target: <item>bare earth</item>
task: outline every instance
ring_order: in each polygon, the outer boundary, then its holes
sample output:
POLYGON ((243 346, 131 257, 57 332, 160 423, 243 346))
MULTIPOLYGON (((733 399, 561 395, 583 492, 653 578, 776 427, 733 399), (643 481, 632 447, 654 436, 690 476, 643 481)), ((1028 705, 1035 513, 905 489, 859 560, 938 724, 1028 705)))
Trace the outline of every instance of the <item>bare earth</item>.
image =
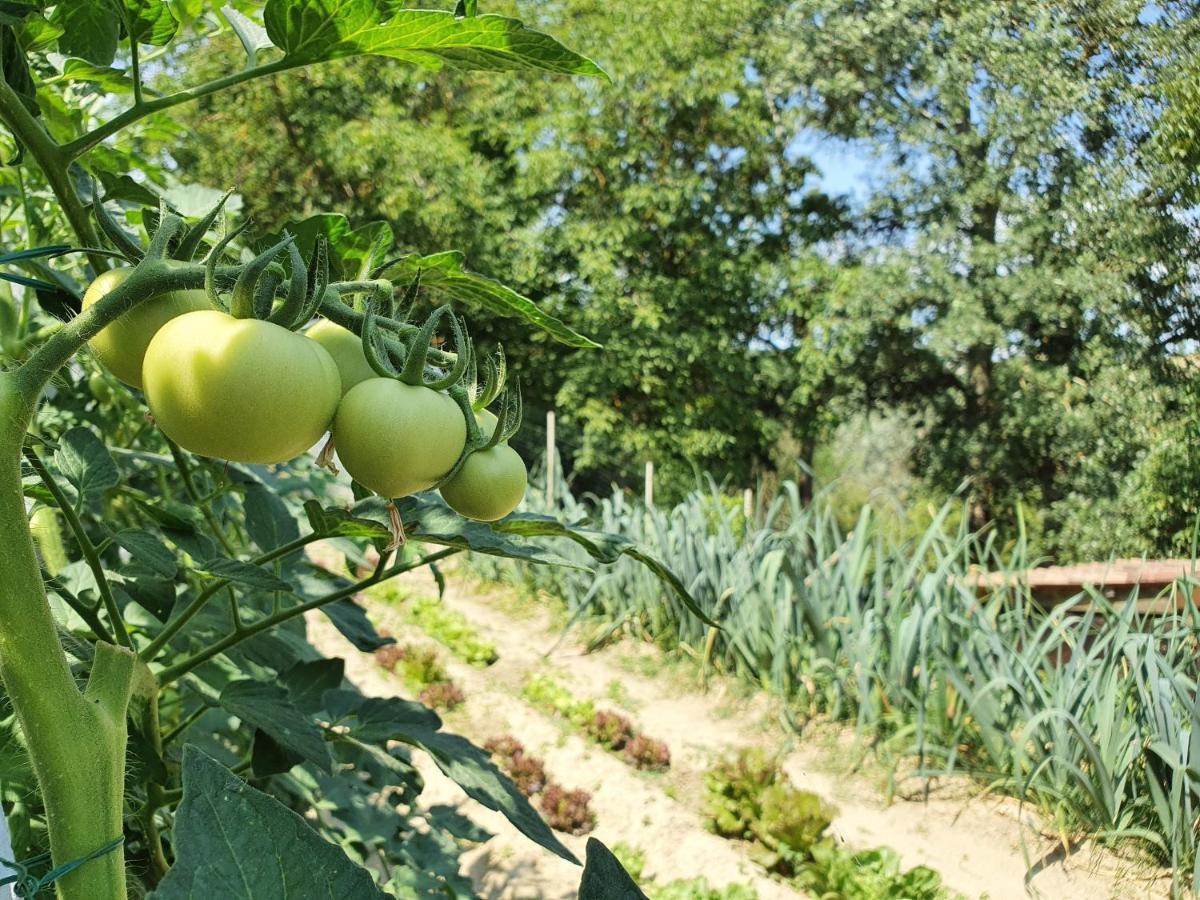
MULTIPOLYGON (((784 767, 797 786, 815 791, 838 808, 832 832, 854 850, 886 845, 899 853, 906 868, 924 863, 938 871, 950 888, 972 898, 1046 897, 1055 900, 1167 897, 1170 892, 1161 872, 1084 845, 1065 855, 1059 842, 1036 831, 1033 813, 1010 798, 971 795, 979 789, 958 779, 937 787, 926 802, 914 782, 900 786, 900 798, 887 805, 880 771, 849 771, 860 755, 851 734, 830 728, 798 744, 777 723, 777 712, 766 699, 715 679, 702 692, 693 670, 663 668, 652 647, 620 645, 586 655, 572 638, 560 641, 547 613, 529 604, 515 604, 505 592, 455 579, 448 585, 444 603, 466 616, 497 648, 500 660, 486 669, 473 668, 443 651, 445 667, 467 695, 466 705, 446 716, 447 728, 478 742, 509 733, 545 760, 548 775, 566 787, 590 790, 598 824, 593 834, 610 847, 621 842, 646 852, 645 884, 704 876, 711 885, 752 884, 761 900, 804 896, 758 872, 741 845, 707 833, 702 824, 703 772, 717 758, 735 748, 759 745, 776 752, 789 747, 784 767), (599 708, 619 710, 650 736, 668 743, 672 769, 663 775, 641 773, 520 698, 520 689, 530 673, 550 673, 579 699, 594 699, 599 708)), ((426 760, 420 759, 428 804, 451 804, 495 836, 463 858, 480 896, 494 900, 575 898, 581 870, 525 840, 499 815, 476 804, 426 760)), ((376 666, 372 657, 354 650, 319 613, 308 615, 309 637, 322 652, 347 659, 347 676, 368 695, 405 695, 399 680, 376 666)), ((389 605, 366 600, 374 622, 404 639, 429 640, 404 624, 389 605)), ((437 595, 428 573, 414 573, 397 582, 403 593, 437 595)), ((582 858, 586 838, 559 835, 582 858)))

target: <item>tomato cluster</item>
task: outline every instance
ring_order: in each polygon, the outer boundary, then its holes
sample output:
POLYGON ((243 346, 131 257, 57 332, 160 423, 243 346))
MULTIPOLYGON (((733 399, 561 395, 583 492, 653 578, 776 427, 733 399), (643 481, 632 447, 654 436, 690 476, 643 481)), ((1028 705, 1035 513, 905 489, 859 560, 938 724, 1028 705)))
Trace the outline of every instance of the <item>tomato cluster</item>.
MULTIPOLYGON (((142 389, 157 426, 172 440, 196 454, 243 463, 282 464, 312 448, 329 430, 343 467, 360 485, 390 500, 437 487, 448 505, 467 518, 492 522, 513 512, 524 496, 528 473, 522 459, 506 443, 519 418, 519 402, 504 394, 500 418, 483 408, 497 397, 503 382, 503 363, 489 362, 487 385, 475 386, 473 353, 459 322, 454 320, 456 355, 430 348, 434 325, 449 310, 440 308, 405 348, 367 317, 341 303, 334 285, 316 287, 363 326, 363 336, 323 317, 302 332, 287 327, 313 316, 292 310, 281 318, 273 287, 256 291, 268 301, 238 305, 238 284, 230 312, 224 309, 215 290, 172 291, 155 296, 116 318, 89 342, 98 360, 123 383, 142 389), (440 371, 427 360, 436 351, 441 361, 453 360, 450 373, 440 371), (394 358, 407 353, 401 368, 395 368, 394 358)), ((96 278, 83 300, 86 309, 127 280, 131 269, 115 269, 96 278)))

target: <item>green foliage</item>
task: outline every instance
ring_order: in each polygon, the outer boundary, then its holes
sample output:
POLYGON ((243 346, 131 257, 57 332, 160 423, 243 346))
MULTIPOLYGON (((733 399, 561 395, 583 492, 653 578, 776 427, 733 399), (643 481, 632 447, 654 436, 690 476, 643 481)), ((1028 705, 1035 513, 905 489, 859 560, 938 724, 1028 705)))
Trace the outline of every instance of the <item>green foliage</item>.
POLYGON ((854 853, 828 842, 822 842, 811 849, 811 859, 798 875, 796 883, 816 900, 889 900, 894 897, 909 900, 945 900, 948 894, 938 873, 922 865, 903 871, 895 851, 884 848, 854 853))
POLYGON ((676 880, 660 887, 652 888, 649 895, 652 900, 758 900, 757 892, 747 885, 733 883, 720 887, 711 887, 705 878, 697 878, 688 880, 676 880))
POLYGON ((894 851, 884 848, 853 853, 825 834, 835 814, 816 794, 794 788, 775 760, 756 747, 719 762, 706 775, 706 813, 710 827, 720 835, 754 842, 753 857, 766 868, 793 879, 796 885, 819 900, 883 900, 900 897, 916 900, 946 900, 947 892, 938 873, 922 865, 903 872, 894 851))
MULTIPOLYGON (((1011 587, 979 592, 973 583, 973 559, 991 571, 1013 575, 1029 566, 1025 544, 1001 547, 994 534, 972 535, 955 505, 941 508, 923 533, 908 535, 867 507, 847 532, 822 497, 807 505, 794 485, 786 485, 745 532, 735 525, 740 516, 723 498, 697 492, 673 509, 647 511, 619 493, 585 505, 565 496, 559 506, 565 518, 635 535, 667 560, 720 631, 705 626, 644 573, 624 563, 597 578, 472 559, 473 571, 564 602, 566 620, 588 626, 598 643, 623 634, 701 655, 701 661, 778 695, 800 722, 820 715, 852 723, 863 734, 917 760, 925 773, 973 775, 1030 803, 1064 834, 1105 833, 1138 841, 1182 874, 1197 864, 1193 813, 1200 801, 1184 774, 1194 757, 1187 740, 1198 696, 1192 605, 1175 614, 1145 615, 1129 602, 1117 610, 1099 596, 1076 597, 1094 604, 1082 613, 1066 602, 1047 613, 1013 577, 1011 587)), ((714 815, 724 833, 745 834, 766 782, 745 791, 750 808, 732 800, 714 815)))
POLYGON ((482 667, 490 665, 499 658, 494 644, 481 638, 476 630, 461 613, 448 609, 438 598, 421 596, 400 598, 394 591, 388 595, 394 602, 398 600, 403 618, 449 649, 451 653, 472 665, 482 667))
POLYGON ((767 869, 793 875, 796 859, 804 859, 832 821, 833 813, 816 794, 795 788, 779 768, 778 762, 759 749, 751 749, 717 764, 706 775, 706 822, 719 835, 755 842, 755 859, 767 869))
POLYGON ((557 831, 575 835, 588 834, 595 826, 595 816, 590 807, 590 793, 581 789, 570 790, 550 782, 541 793, 540 808, 548 824, 557 831))

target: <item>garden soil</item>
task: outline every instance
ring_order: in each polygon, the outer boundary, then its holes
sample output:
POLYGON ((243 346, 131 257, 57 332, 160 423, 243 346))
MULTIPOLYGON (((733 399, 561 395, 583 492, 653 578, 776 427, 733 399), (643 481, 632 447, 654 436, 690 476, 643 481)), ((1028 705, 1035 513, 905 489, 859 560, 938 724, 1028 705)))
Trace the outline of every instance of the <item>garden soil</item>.
MULTIPOLYGON (((757 746, 784 753, 784 769, 798 787, 816 791, 838 810, 830 831, 853 850, 891 846, 906 866, 927 865, 938 871, 950 888, 972 898, 1044 897, 1056 900, 1165 897, 1170 894, 1162 872, 1084 844, 1064 851, 1062 841, 1039 831, 1033 810, 958 778, 934 785, 928 795, 914 778, 890 788, 884 770, 845 729, 824 728, 799 738, 779 725, 778 711, 765 696, 714 678, 701 690, 696 667, 664 664, 656 649, 627 642, 587 654, 572 634, 562 639, 545 608, 516 600, 507 590, 456 578, 447 586, 445 605, 463 614, 498 650, 499 658, 490 668, 474 668, 444 651, 440 654, 450 675, 466 692, 466 704, 446 716, 446 727, 479 743, 509 733, 544 760, 549 777, 565 787, 589 790, 598 822, 592 834, 609 846, 623 844, 645 853, 644 885, 703 876, 713 886, 740 883, 753 886, 761 900, 802 897, 802 893, 764 875, 749 858, 746 845, 710 834, 703 825, 703 773, 717 758, 739 748, 757 746), (623 714, 648 735, 668 743, 672 768, 665 774, 639 773, 552 714, 536 709, 520 697, 521 688, 531 674, 549 674, 580 698, 623 714)), ((567 900, 576 896, 581 870, 523 839, 501 816, 472 801, 420 754, 415 754, 428 785, 422 803, 452 805, 495 836, 463 855, 464 868, 486 900, 567 900)), ((322 652, 347 658, 346 675, 368 695, 411 695, 400 682, 346 642, 322 615, 309 613, 309 637, 322 652)), ((396 606, 362 597, 375 624, 407 641, 429 640, 403 621, 396 606)), ((434 580, 426 573, 413 573, 397 581, 401 593, 435 595, 434 580)), ((582 859, 586 837, 559 836, 582 859)))

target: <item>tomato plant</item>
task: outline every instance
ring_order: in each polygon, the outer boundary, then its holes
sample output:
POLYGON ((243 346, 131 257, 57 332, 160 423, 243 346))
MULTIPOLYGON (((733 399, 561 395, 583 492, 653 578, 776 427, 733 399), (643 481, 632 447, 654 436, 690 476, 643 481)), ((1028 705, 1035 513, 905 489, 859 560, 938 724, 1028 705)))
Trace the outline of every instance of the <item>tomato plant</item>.
POLYGON ((444 730, 437 714, 416 701, 365 697, 344 678, 344 660, 323 657, 306 639, 305 614, 320 612, 361 652, 388 646, 353 598, 366 588, 469 550, 559 566, 554 540, 573 540, 604 564, 630 552, 690 603, 678 580, 626 540, 521 512, 490 525, 461 517, 425 488, 460 483, 497 496, 453 501, 466 512, 487 520, 514 504, 520 479, 503 443, 520 424, 520 397, 493 356, 477 386, 475 353, 458 309, 481 303, 577 348, 595 345, 502 284, 470 271, 455 251, 392 255, 391 228, 378 222, 354 229, 337 214, 312 215, 260 240, 224 208, 229 195, 202 208, 177 192, 163 158, 145 147, 170 137, 169 109, 259 77, 280 77, 330 59, 369 54, 418 65, 602 76, 596 64, 514 19, 483 14, 465 0, 452 11, 413 10, 374 0, 236 2, 218 9, 200 0, 36 0, 0 10, 0 118, 7 140, 3 227, 20 250, 3 255, 0 344, 0 742, 5 758, 0 797, 10 830, 17 885, 28 896, 51 884, 60 898, 300 897, 316 879, 331 896, 452 896, 471 892, 455 861, 459 841, 480 838, 438 808, 423 808, 412 752, 425 753, 469 794, 552 852, 574 858, 481 749, 444 730), (172 56, 226 32, 246 51, 243 64, 207 84, 172 84, 172 56), (357 481, 349 486, 301 455, 333 422, 339 448, 357 481), (401 419, 421 440, 403 460, 390 455, 401 419), (423 325, 410 323, 400 308, 427 301, 435 308, 423 325), (345 565, 315 563, 304 551, 320 543, 345 565), (329 321, 309 337, 301 330, 317 316, 329 321), (442 325, 455 337, 452 351, 436 339, 442 325))

